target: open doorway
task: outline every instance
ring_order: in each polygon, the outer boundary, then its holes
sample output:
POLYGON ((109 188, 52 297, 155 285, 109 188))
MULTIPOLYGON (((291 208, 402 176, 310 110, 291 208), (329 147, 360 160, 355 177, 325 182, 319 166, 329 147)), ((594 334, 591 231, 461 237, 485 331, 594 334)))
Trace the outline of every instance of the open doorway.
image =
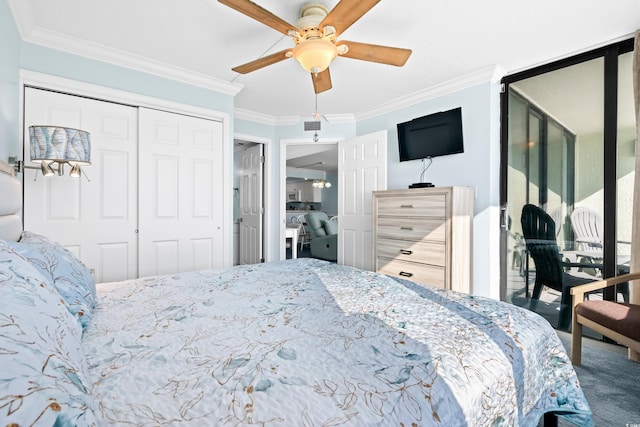
POLYGON ((306 214, 312 212, 325 212, 328 218, 336 218, 338 211, 338 148, 337 141, 319 142, 310 142, 299 141, 284 143, 285 176, 283 205, 284 216, 287 227, 300 227, 295 252, 291 240, 287 239, 284 257, 288 258, 297 257, 312 257, 309 244, 310 234, 305 219, 306 214))

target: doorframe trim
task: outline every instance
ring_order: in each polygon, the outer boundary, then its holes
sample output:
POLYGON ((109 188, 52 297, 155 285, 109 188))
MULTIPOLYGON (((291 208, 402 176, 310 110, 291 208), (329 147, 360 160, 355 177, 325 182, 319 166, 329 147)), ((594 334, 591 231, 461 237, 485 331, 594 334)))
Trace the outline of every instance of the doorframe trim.
POLYGON ((268 226, 271 223, 273 214, 272 206, 273 204, 272 185, 274 148, 272 139, 257 136, 248 134, 238 133, 234 133, 233 137, 234 143, 236 139, 263 145, 263 154, 265 158, 263 169, 263 200, 264 208, 262 234, 263 234, 262 256, 266 262, 275 261, 275 257, 270 249, 271 243, 273 239, 274 230, 268 226))

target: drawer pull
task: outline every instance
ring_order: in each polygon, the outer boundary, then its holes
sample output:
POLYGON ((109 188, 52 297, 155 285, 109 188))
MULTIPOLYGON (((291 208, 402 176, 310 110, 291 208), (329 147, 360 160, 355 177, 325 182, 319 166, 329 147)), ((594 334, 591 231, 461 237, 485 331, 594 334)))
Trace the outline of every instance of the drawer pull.
POLYGON ((401 254, 406 255, 412 255, 413 252, 411 250, 401 249, 400 252, 401 254))
POLYGON ((413 229, 413 227, 411 227, 401 226, 400 229, 403 230, 412 231, 413 229))
POLYGON ((399 274, 400 276, 407 277, 412 277, 413 275, 413 273, 406 272, 402 271, 400 271, 399 274))
POLYGON ((413 205, 411 204, 404 204, 400 205, 400 208, 413 208, 413 205))

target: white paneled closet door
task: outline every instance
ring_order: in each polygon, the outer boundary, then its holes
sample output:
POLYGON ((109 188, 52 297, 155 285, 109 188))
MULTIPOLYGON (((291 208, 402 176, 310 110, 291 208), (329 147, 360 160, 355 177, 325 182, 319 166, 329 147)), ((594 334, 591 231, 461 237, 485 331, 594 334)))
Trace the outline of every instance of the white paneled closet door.
POLYGON ((139 237, 139 264, 140 276, 166 274, 203 269, 223 267, 223 234, 224 226, 223 126, 222 122, 143 108, 139 108, 139 176, 140 186, 139 209, 140 232, 139 237))
POLYGON ((92 145, 91 166, 82 167, 90 179, 69 177, 67 166, 64 176, 43 177, 40 171, 26 170, 24 176, 24 228, 45 235, 62 244, 78 256, 87 267, 93 270, 96 282, 115 281, 137 277, 137 163, 137 108, 123 105, 27 87, 25 91, 25 104, 24 124, 25 146, 24 159, 29 165, 28 125, 52 125, 76 128, 90 132, 92 145))

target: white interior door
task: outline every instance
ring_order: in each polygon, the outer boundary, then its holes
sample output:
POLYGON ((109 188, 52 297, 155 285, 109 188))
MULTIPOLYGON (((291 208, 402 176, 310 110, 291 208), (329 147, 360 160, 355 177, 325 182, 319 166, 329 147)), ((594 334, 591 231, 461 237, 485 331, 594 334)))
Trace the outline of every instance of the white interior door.
POLYGON ((139 108, 140 161, 139 166, 140 193, 139 202, 140 234, 139 239, 139 268, 141 276, 165 274, 211 268, 223 268, 223 239, 225 202, 223 196, 224 181, 223 168, 223 127, 222 122, 161 111, 139 108))
POLYGON ((91 134, 91 165, 82 168, 91 181, 69 177, 67 166, 64 176, 43 177, 40 171, 26 170, 24 176, 24 217, 25 229, 45 235, 60 243, 76 254, 87 267, 93 270, 97 282, 116 281, 137 277, 137 175, 137 108, 113 103, 27 87, 25 91, 24 107, 25 139, 24 160, 29 164, 28 126, 33 125, 51 125, 69 127, 85 130, 91 134))
POLYGON ((240 264, 254 264, 262 262, 263 256, 262 250, 263 244, 262 234, 264 210, 263 203, 263 170, 264 158, 262 152, 262 144, 257 144, 243 151, 241 163, 242 164, 240 194, 240 209, 241 213, 240 234, 240 264))
POLYGON ((378 190, 386 190, 387 180, 387 131, 378 132, 339 142, 338 147, 339 156, 338 165, 339 182, 338 187, 338 263, 372 271, 373 265, 372 236, 372 192, 378 190))

